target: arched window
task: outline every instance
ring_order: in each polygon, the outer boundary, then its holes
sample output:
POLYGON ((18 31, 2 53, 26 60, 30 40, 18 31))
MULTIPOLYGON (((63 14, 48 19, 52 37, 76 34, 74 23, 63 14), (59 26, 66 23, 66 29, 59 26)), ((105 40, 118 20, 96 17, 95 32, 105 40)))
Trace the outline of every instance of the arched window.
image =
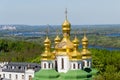
POLYGON ((3 74, 3 78, 5 78, 5 74, 3 74))
POLYGON ((85 62, 83 60, 83 68, 85 66, 85 62))
POLYGON ((78 70, 80 68, 80 64, 78 62, 78 70))
POLYGON ((53 67, 53 62, 52 64, 52 69, 53 67))
POLYGON ((55 69, 57 72, 57 61, 55 59, 55 69))
POLYGON ((24 75, 22 75, 22 79, 24 79, 24 75))
POLYGON ((73 69, 75 69, 75 64, 73 64, 73 69))
POLYGON ((48 66, 50 69, 50 62, 48 66))
POLYGON ((11 79, 11 74, 9 74, 9 78, 11 79))
POLYGON ((46 68, 46 63, 44 63, 44 68, 46 68))
POLYGON ((16 79, 18 79, 18 75, 16 73, 16 79))
POLYGON ((89 61, 87 61, 87 66, 89 66, 89 61))
POLYGON ((63 58, 61 59, 62 65, 62 69, 64 69, 64 59, 63 58))

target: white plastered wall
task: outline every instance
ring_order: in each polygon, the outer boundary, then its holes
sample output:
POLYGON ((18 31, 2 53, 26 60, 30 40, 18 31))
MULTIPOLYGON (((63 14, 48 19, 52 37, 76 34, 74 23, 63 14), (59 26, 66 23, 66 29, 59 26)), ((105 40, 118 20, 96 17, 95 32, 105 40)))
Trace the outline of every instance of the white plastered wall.
POLYGON ((57 68, 58 72, 62 72, 66 73, 70 68, 69 57, 66 55, 62 56, 64 55, 58 55, 60 56, 56 56, 57 60, 57 68), (62 68, 62 59, 64 59, 64 64, 63 62, 64 66, 63 64, 64 68, 63 70, 62 68))
POLYGON ((41 61, 41 69, 53 69, 54 67, 54 61, 53 60, 51 61, 41 61), (46 68, 45 66, 46 64, 46 68), (50 65, 50 66, 49 67, 49 65, 50 65))

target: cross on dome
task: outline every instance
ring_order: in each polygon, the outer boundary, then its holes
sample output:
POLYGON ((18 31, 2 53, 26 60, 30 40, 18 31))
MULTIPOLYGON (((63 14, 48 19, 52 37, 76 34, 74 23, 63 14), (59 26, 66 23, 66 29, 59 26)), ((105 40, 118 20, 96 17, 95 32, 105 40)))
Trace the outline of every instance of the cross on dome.
POLYGON ((67 12, 68 14, 67 9, 66 7, 65 14, 66 20, 67 18, 67 12))

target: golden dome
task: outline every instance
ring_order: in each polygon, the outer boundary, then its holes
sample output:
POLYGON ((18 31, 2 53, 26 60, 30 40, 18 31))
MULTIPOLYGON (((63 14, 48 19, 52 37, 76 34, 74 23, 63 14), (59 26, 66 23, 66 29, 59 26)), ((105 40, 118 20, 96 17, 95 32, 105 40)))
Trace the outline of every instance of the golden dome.
POLYGON ((75 36, 74 40, 72 41, 74 45, 74 51, 70 53, 69 54, 70 60, 81 60, 82 59, 82 55, 81 54, 78 50, 79 42, 78 38, 75 36))
POLYGON ((73 43, 71 42, 69 38, 70 36, 70 29, 71 25, 67 19, 67 9, 65 13, 66 13, 66 19, 62 25, 63 37, 62 41, 58 43, 55 47, 57 53, 55 54, 58 55, 68 55, 68 53, 73 51, 74 47, 73 43))
POLYGON ((58 44, 60 41, 61 40, 59 36, 57 35, 55 39, 54 38, 55 44, 58 44))
POLYGON ((41 54, 41 60, 53 60, 54 59, 54 55, 50 52, 50 48, 51 42, 47 36, 44 42, 45 50, 43 54, 41 54))
POLYGON ((91 58, 91 53, 88 49, 88 40, 85 33, 84 32, 84 36, 82 40, 82 46, 83 48, 81 53, 82 55, 82 59, 86 59, 91 58))
POLYGON ((66 19, 62 25, 63 30, 66 29, 70 30, 71 25, 69 21, 66 19))
POLYGON ((46 43, 50 44, 50 41, 48 37, 46 37, 45 41, 44 39, 44 44, 46 44, 46 43))
POLYGON ((74 40, 73 41, 72 40, 73 44, 78 44, 79 46, 79 41, 77 37, 75 36, 74 40))
POLYGON ((67 10, 66 8, 65 15, 66 13, 66 18, 62 25, 62 29, 63 33, 66 33, 70 35, 71 25, 67 18, 67 10))

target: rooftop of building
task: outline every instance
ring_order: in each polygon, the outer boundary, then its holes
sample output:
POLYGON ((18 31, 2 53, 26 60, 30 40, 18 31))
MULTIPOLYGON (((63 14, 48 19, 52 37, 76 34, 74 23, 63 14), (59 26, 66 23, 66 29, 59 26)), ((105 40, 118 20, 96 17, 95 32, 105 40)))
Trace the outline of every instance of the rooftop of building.
POLYGON ((15 72, 24 73, 25 71, 25 70, 29 69, 33 69, 36 73, 39 69, 40 70, 41 67, 40 64, 34 63, 20 62, 8 62, 8 64, 5 64, 3 67, 2 71, 5 72, 15 72))

